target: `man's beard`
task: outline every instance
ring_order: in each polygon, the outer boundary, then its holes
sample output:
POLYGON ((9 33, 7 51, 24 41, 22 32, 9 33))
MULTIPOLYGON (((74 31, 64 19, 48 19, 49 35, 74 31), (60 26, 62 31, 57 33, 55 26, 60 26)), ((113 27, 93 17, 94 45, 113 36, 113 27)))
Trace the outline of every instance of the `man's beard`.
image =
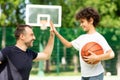
POLYGON ((25 43, 26 46, 28 47, 32 47, 33 45, 33 40, 30 41, 25 43))

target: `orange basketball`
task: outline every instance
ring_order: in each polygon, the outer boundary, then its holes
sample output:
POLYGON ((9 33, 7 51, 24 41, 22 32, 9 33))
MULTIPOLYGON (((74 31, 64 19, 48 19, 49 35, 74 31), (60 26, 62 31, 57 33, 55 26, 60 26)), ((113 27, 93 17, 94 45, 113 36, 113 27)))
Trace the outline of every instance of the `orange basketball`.
MULTIPOLYGON (((86 44, 85 44, 82 49, 81 51, 81 55, 83 59, 83 56, 89 56, 91 54, 87 51, 91 51, 97 55, 103 54, 103 49, 98 43, 94 42, 90 42, 86 44)), ((99 62, 100 61, 97 61, 92 64, 95 64, 99 62)))

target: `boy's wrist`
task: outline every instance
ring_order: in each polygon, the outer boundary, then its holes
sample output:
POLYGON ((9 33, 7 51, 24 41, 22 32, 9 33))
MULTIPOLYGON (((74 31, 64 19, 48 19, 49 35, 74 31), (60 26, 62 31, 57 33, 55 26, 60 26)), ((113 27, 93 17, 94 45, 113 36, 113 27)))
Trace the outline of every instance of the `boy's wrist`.
POLYGON ((56 35, 60 34, 56 31, 54 31, 56 35))

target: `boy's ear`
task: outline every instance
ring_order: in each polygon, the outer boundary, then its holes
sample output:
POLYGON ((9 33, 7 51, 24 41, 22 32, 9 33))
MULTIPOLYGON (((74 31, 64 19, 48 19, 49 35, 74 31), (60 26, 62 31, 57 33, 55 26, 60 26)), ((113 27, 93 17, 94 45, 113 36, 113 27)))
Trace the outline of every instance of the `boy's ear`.
POLYGON ((92 25, 94 21, 93 18, 90 18, 89 21, 92 25))

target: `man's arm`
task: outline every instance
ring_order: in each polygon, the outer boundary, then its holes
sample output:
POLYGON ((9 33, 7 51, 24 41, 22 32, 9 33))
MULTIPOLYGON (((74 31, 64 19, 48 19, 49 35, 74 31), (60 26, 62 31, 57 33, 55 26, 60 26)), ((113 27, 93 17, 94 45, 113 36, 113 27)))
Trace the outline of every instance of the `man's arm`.
POLYGON ((45 60, 49 59, 52 53, 53 48, 54 44, 54 34, 51 30, 50 35, 50 36, 47 44, 44 50, 42 51, 44 52, 39 52, 37 56, 34 60, 34 61, 45 60))
POLYGON ((54 26, 51 20, 50 24, 52 24, 50 26, 53 30, 56 35, 63 44, 64 45, 68 48, 72 47, 72 46, 71 42, 70 42, 60 35, 54 26))

